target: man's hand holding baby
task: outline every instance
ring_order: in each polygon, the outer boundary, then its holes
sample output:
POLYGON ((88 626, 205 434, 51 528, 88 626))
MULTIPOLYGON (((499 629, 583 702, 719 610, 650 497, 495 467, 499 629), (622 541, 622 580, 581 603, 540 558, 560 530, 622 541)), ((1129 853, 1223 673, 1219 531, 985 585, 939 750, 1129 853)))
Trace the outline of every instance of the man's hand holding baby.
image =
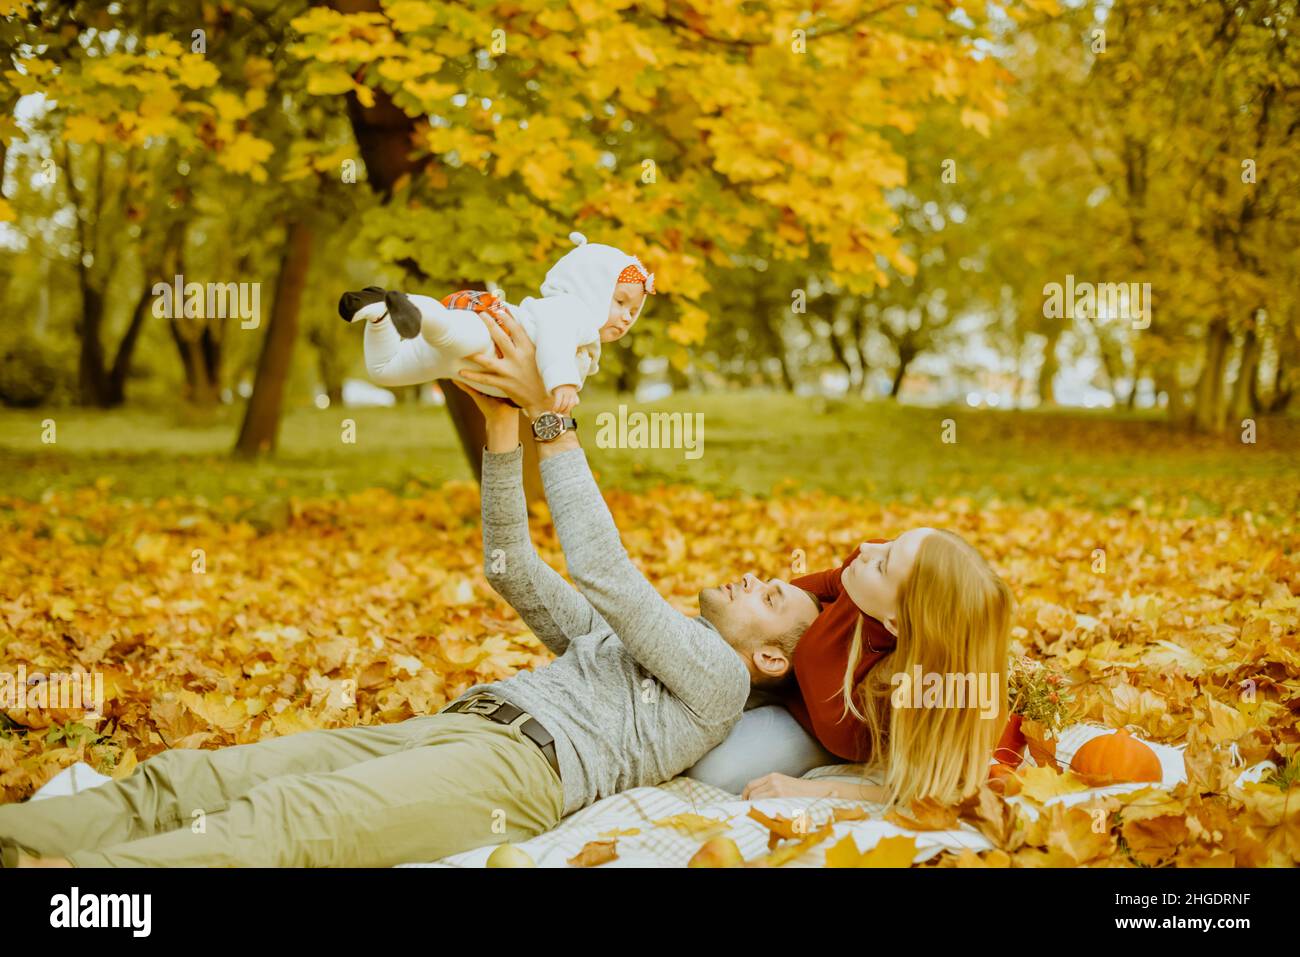
POLYGON ((459 375, 469 382, 496 387, 518 404, 530 418, 550 408, 554 400, 547 392, 536 363, 536 348, 516 319, 507 311, 500 316, 499 324, 484 313, 480 313, 496 348, 495 353, 483 352, 466 358, 480 369, 461 369, 459 375))

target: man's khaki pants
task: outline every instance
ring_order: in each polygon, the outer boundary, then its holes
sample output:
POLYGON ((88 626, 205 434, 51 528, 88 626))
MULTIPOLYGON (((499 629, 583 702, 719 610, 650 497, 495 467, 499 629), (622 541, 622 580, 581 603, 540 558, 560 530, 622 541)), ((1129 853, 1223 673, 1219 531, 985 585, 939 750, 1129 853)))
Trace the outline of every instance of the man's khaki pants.
POLYGON ((4 866, 13 867, 20 849, 34 855, 67 857, 75 867, 178 866, 383 866, 432 860, 480 846, 525 840, 553 827, 562 816, 564 801, 562 783, 540 750, 519 729, 525 718, 504 726, 474 714, 451 713, 421 716, 390 725, 311 731, 217 750, 175 749, 147 758, 128 777, 76 794, 0 806, 0 851, 4 866))

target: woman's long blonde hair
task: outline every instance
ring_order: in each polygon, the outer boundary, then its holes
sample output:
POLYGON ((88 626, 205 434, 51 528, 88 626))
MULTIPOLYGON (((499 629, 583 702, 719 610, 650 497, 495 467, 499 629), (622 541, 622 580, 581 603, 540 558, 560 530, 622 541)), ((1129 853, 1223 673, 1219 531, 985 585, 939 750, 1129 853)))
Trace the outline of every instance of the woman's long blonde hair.
POLYGON ((881 767, 888 752, 884 783, 890 802, 903 805, 928 796, 946 805, 960 802, 987 779, 990 758, 1007 719, 1006 668, 1013 598, 1009 588, 972 546, 954 532, 938 529, 921 540, 911 573, 899 589, 896 648, 874 665, 856 690, 852 682, 863 648, 863 617, 858 617, 842 687, 846 711, 862 721, 871 743, 868 770, 881 767), (998 708, 997 718, 991 720, 969 701, 966 707, 891 707, 895 673, 913 675, 918 664, 923 674, 992 675, 998 708))

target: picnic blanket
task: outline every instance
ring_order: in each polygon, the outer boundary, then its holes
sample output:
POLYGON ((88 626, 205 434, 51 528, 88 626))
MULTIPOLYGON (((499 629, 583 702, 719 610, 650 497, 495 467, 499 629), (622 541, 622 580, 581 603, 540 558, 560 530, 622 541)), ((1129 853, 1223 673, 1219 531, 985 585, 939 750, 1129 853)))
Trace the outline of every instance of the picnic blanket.
MULTIPOLYGON (((768 827, 748 815, 752 807, 768 816, 793 818, 805 812, 808 833, 825 825, 837 808, 862 808, 868 812, 866 819, 834 823, 831 836, 784 866, 791 867, 821 867, 826 850, 851 833, 860 852, 870 849, 884 836, 907 835, 916 837, 916 863, 948 850, 969 848, 977 853, 991 849, 992 843, 970 824, 946 831, 910 831, 883 820, 884 806, 867 802, 825 798, 771 798, 746 802, 737 795, 687 777, 677 777, 657 787, 639 787, 613 795, 565 817, 553 830, 517 845, 531 856, 539 867, 565 867, 587 842, 605 839, 617 831, 617 858, 600 867, 684 867, 709 836, 731 837, 747 861, 768 853, 768 827), (687 814, 716 819, 726 824, 715 834, 702 835, 654 823, 687 814)), ((398 865, 405 867, 482 867, 494 847, 488 846, 423 864, 398 865)), ((861 769, 853 765, 833 765, 810 770, 804 777, 862 781, 861 769)))
MULTIPOLYGON (((659 786, 635 788, 607 797, 566 817, 554 829, 518 845, 541 867, 564 867, 589 842, 607 839, 617 831, 617 857, 601 867, 683 867, 707 837, 655 823, 684 813, 714 818, 721 822, 718 835, 732 838, 747 861, 767 853, 769 832, 763 824, 748 815, 752 807, 771 817, 793 818, 806 812, 809 831, 824 825, 837 808, 862 808, 867 814, 861 819, 834 823, 832 835, 784 867, 816 867, 824 864, 826 850, 850 834, 860 852, 867 852, 886 836, 912 836, 916 842, 915 864, 948 850, 990 851, 994 845, 971 824, 943 831, 913 831, 884 820, 884 805, 830 798, 772 798, 749 802, 720 788, 679 776, 659 786)), ((1047 799, 1044 803, 1082 804, 1100 795, 1122 793, 1150 786, 1171 787, 1186 779, 1182 747, 1145 741, 1160 759, 1163 775, 1158 785, 1124 784, 1090 789, 1047 799)), ((65 768, 32 796, 32 800, 79 791, 111 781, 83 762, 65 768)), ((1100 725, 1077 724, 1064 729, 1058 742, 1057 759, 1064 766, 1087 740, 1114 730, 1100 725)), ((494 847, 486 846, 430 862, 403 864, 399 867, 482 867, 494 847)), ((803 778, 861 782, 863 769, 860 765, 831 765, 810 770, 803 778)), ((1242 771, 1236 782, 1257 780, 1275 766, 1266 761, 1242 771)), ((1037 808, 1020 795, 1005 799, 1023 808, 1028 817, 1037 818, 1037 808)))
MULTIPOLYGON (((744 802, 739 796, 682 776, 659 786, 637 788, 607 797, 565 818, 552 831, 516 845, 527 852, 540 867, 565 867, 587 842, 605 839, 620 831, 617 842, 618 857, 600 867, 684 867, 706 838, 655 823, 682 814, 695 814, 728 822, 721 835, 733 839, 747 861, 767 853, 769 830, 747 812, 754 807, 767 816, 791 818, 805 812, 810 831, 825 824, 836 808, 860 807, 868 813, 864 819, 834 823, 831 836, 783 866, 790 867, 822 867, 827 850, 849 834, 860 852, 866 852, 887 836, 909 836, 917 842, 913 863, 922 862, 947 850, 982 852, 993 849, 993 844, 968 821, 951 830, 915 831, 884 820, 885 805, 841 799, 813 798, 783 798, 744 802)), ((1146 741, 1160 759, 1163 775, 1159 785, 1125 784, 1096 788, 1046 799, 1045 804, 1086 802, 1099 795, 1121 793, 1151 786, 1171 787, 1186 779, 1182 748, 1146 741)), ((1115 730, 1101 725, 1075 724, 1062 731, 1056 751, 1062 768, 1087 740, 1115 730)), ((432 863, 399 865, 406 867, 481 867, 494 848, 490 846, 453 855, 432 863)), ((807 779, 863 781, 863 767, 847 764, 818 767, 802 776, 807 779)), ((1023 796, 1009 796, 1006 800, 1023 808, 1028 818, 1036 818, 1039 810, 1023 796)), ((881 784, 878 773, 866 779, 881 784)))

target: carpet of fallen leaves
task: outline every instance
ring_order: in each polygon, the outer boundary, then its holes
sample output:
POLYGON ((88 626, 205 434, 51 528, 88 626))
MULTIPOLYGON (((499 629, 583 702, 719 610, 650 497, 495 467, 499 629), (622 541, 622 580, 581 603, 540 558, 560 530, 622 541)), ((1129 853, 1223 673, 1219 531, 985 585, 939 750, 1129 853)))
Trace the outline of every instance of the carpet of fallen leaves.
MULTIPOLYGON (((416 498, 375 490, 336 499, 136 503, 112 499, 103 487, 49 495, 41 503, 0 498, 0 671, 39 673, 84 669, 104 674, 106 703, 100 718, 69 710, 11 709, 0 713, 0 801, 20 801, 65 766, 82 759, 116 778, 165 748, 217 748, 310 729, 392 722, 433 711, 472 684, 545 664, 551 657, 488 586, 481 570, 478 492, 473 484, 452 483, 416 498)), ((629 552, 665 596, 684 612, 695 613, 698 589, 745 573, 787 577, 801 552, 810 570, 835 564, 863 537, 888 536, 920 524, 953 528, 981 548, 1017 593, 1014 647, 1062 671, 1073 683, 1079 719, 1129 727, 1158 742, 1186 745, 1187 782, 1169 791, 1152 788, 1106 800, 1108 826, 1099 833, 1089 810, 1050 805, 1032 822, 987 788, 963 809, 912 809, 942 827, 958 812, 994 840, 998 851, 943 856, 939 865, 1289 865, 1300 861, 1300 781, 1296 780, 1300 703, 1300 538, 1293 520, 1263 522, 1249 516, 1176 518, 1141 502, 1103 514, 1071 507, 973 506, 964 499, 887 506, 811 492, 756 498, 718 498, 687 486, 606 494, 629 552), (1265 783, 1234 787, 1241 768, 1267 758, 1287 771, 1265 783)), ((547 561, 564 568, 544 505, 535 508, 534 539, 547 561)), ((1025 781, 1023 794, 1041 798, 1074 785, 1046 767, 1025 781)))

